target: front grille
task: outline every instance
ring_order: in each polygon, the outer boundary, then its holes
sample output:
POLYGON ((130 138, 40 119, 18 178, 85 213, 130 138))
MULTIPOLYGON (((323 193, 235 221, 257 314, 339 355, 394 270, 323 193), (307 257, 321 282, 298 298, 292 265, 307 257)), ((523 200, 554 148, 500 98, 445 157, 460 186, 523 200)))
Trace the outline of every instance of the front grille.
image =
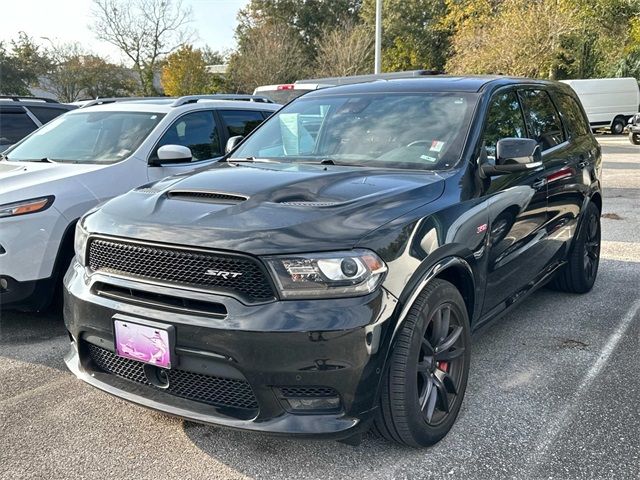
POLYGON ((336 390, 330 387, 312 386, 308 387, 280 387, 280 390, 283 396, 289 398, 307 398, 312 397, 316 398, 323 397, 334 397, 339 395, 336 390))
POLYGON ((275 295, 267 274, 257 261, 249 257, 207 252, 199 252, 96 238, 91 238, 89 246, 89 266, 94 271, 102 271, 176 283, 188 286, 195 286, 236 295, 251 303, 264 302, 274 299, 275 295))
MULTIPOLYGON (((221 407, 229 407, 254 410, 258 408, 258 403, 249 383, 244 380, 211 376, 177 369, 167 370, 170 385, 163 391, 172 395, 194 401, 221 407)), ((112 352, 92 344, 86 343, 89 355, 93 362, 100 370, 134 382, 156 388, 148 381, 143 369, 143 363, 117 356, 112 352)))

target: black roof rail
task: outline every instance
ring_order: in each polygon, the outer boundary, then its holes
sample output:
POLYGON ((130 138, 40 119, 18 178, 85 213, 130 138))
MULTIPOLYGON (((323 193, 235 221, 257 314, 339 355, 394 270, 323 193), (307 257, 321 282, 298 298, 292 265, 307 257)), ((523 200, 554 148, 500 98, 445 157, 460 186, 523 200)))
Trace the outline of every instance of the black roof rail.
POLYGON ((30 96, 10 95, 0 95, 0 99, 9 99, 16 102, 25 101, 39 101, 47 103, 60 103, 56 100, 51 98, 43 97, 30 96))
POLYGON ((92 106, 99 105, 114 103, 131 101, 148 100, 156 100, 160 99, 165 100, 170 99, 170 97, 107 97, 103 98, 98 98, 90 101, 79 107, 84 108, 92 106))
POLYGON ((177 98, 171 105, 172 107, 176 107, 192 103, 196 103, 200 100, 219 100, 242 101, 265 103, 274 103, 273 101, 263 96, 239 94, 211 94, 207 95, 190 95, 177 98))
POLYGON ((390 72, 378 74, 369 74, 349 76, 339 77, 333 77, 297 80, 294 84, 315 84, 338 85, 344 85, 348 84, 369 82, 379 80, 383 80, 407 78, 413 78, 425 76, 440 75, 445 74, 445 71, 420 69, 422 70, 418 70, 395 72, 390 72))

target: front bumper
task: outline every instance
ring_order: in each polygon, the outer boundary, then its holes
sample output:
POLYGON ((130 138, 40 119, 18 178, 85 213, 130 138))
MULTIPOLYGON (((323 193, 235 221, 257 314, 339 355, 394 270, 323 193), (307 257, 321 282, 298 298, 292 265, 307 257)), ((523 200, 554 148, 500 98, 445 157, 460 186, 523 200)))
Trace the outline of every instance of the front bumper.
POLYGON ((246 306, 231 297, 176 290, 161 286, 143 285, 130 280, 94 274, 87 279, 81 266, 74 264, 65 277, 65 323, 72 337, 72 347, 65 360, 70 370, 80 379, 104 391, 143 406, 202 423, 275 434, 294 435, 306 437, 345 438, 368 428, 375 411, 378 386, 383 370, 397 300, 383 289, 363 297, 345 299, 274 302, 262 305, 246 306), (113 356, 113 315, 124 315, 133 320, 160 322, 175 326, 176 333, 175 351, 178 362, 177 371, 232 379, 249 383, 258 407, 245 409, 188 398, 105 371, 97 365, 89 352, 98 347, 113 356), (228 312, 224 318, 163 309, 157 305, 152 306, 130 303, 101 296, 95 289, 106 282, 125 288, 142 288, 163 295, 198 296, 199 300, 221 303, 228 312), (283 392, 313 390, 335 391, 339 399, 339 408, 301 411, 291 407, 283 392))

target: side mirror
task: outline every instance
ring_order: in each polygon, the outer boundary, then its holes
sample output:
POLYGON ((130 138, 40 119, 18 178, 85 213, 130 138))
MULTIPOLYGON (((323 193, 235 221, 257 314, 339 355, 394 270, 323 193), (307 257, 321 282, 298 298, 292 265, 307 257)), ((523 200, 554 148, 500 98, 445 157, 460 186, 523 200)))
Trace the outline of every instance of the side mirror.
POLYGON ((157 158, 150 161, 151 165, 158 166, 165 164, 186 163, 191 162, 193 158, 191 150, 188 147, 179 145, 165 145, 160 147, 157 152, 157 158))
POLYGON ((540 147, 536 141, 532 139, 522 138, 505 138, 497 141, 496 152, 496 158, 495 165, 485 164, 480 165, 481 173, 485 176, 494 176, 522 172, 535 169, 542 166, 542 157, 540 147))
POLYGON ((241 136, 234 136, 229 138, 226 144, 225 150, 225 154, 226 154, 232 151, 244 138, 244 136, 239 135, 241 136))

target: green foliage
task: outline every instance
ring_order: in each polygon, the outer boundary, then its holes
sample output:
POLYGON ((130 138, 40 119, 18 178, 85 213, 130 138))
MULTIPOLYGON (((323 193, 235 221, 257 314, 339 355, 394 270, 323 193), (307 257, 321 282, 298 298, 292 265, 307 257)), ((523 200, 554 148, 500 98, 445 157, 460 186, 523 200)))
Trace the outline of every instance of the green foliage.
POLYGON ((29 95, 29 87, 37 85, 39 76, 46 72, 50 67, 50 61, 43 49, 34 42, 33 39, 23 32, 20 32, 18 39, 12 40, 9 50, 4 43, 0 42, 0 94, 9 95, 29 95))
POLYGON ((194 49, 191 45, 186 45, 169 55, 164 63, 162 70, 162 84, 165 94, 172 96, 180 96, 192 94, 201 94, 210 93, 210 76, 207 71, 204 56, 202 50, 194 49))
MULTIPOLYGON (((395 71, 419 69, 442 69, 445 64, 449 47, 449 33, 444 23, 447 11, 445 0, 384 0, 382 15, 382 59, 383 71, 395 71)), ((364 0, 361 15, 364 22, 368 27, 373 37, 375 26, 375 0, 364 0)))
POLYGON ((632 35, 634 20, 640 12, 640 2, 619 0, 447 0, 448 13, 444 25, 450 27, 452 48, 451 57, 447 63, 447 70, 457 73, 497 73, 547 78, 586 78, 612 75, 621 61, 640 44, 632 35))

